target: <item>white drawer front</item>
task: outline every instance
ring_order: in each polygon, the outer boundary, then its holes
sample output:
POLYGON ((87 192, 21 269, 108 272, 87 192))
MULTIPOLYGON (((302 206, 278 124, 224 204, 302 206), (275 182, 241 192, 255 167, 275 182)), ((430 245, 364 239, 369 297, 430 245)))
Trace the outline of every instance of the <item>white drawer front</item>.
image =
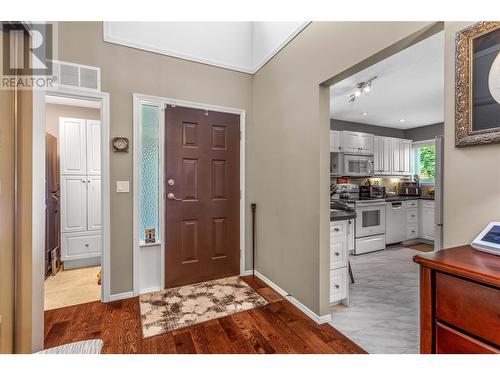
POLYGON ((345 237, 347 234, 347 226, 346 221, 335 221, 330 223, 330 236, 333 237, 345 237))
POLYGON ((362 254, 368 252, 382 250, 386 248, 386 239, 385 235, 378 235, 374 236, 366 237, 356 239, 356 246, 355 250, 356 254, 362 254))
POLYGON ((416 200, 412 200, 410 201, 406 201, 405 204, 406 202, 406 207, 409 208, 418 208, 418 201, 416 200))
POLYGON ((343 299, 347 298, 348 276, 347 267, 342 268, 330 271, 330 303, 339 301, 343 299))
POLYGON ((62 247, 63 260, 68 259, 83 259, 81 258, 100 256, 102 251, 102 236, 99 234, 87 235, 89 234, 83 235, 74 234, 64 236, 62 240, 62 247))
POLYGON ((418 210, 417 208, 407 209, 407 222, 410 223, 417 223, 418 221, 418 210))
POLYGON ((330 269, 334 269, 347 266, 347 238, 332 238, 330 246, 330 269))
POLYGON ((416 225, 409 225, 407 228, 407 239, 414 239, 418 237, 418 226, 416 225))

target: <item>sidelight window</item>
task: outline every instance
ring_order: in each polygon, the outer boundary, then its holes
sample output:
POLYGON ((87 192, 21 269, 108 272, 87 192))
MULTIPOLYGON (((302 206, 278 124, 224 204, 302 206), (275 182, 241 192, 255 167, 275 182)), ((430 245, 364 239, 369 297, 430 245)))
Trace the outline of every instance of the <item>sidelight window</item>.
POLYGON ((141 243, 146 242, 146 229, 154 229, 156 242, 160 240, 159 215, 160 200, 159 193, 159 169, 160 161, 159 138, 159 108, 153 105, 141 104, 140 107, 140 202, 140 239, 141 243))

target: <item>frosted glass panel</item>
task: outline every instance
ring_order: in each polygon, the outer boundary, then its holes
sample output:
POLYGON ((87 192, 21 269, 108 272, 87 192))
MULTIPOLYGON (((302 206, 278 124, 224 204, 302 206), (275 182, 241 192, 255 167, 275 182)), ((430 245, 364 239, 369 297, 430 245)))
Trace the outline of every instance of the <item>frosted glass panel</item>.
POLYGON ((156 242, 160 239, 159 224, 159 129, 158 108, 153 106, 145 105, 141 105, 141 158, 140 173, 141 177, 140 186, 140 214, 141 218, 140 233, 140 240, 145 241, 145 228, 155 228, 156 242))

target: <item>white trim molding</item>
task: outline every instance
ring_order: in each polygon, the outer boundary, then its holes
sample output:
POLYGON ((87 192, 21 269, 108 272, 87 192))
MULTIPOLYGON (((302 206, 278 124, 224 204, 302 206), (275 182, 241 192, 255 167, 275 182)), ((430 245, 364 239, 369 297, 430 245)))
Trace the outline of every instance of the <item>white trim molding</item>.
MULTIPOLYGON (((55 97, 60 97, 69 98, 81 101, 83 100, 99 102, 101 110, 100 112, 101 130, 101 180, 102 186, 101 195, 102 199, 101 204, 102 210, 101 214, 103 223, 102 230, 102 246, 101 265, 102 271, 101 298, 101 302, 107 302, 111 300, 110 283, 110 191, 110 129, 110 107, 109 93, 62 88, 54 90, 48 90, 43 94, 55 97)), ((45 145, 45 139, 37 140, 45 145)))
POLYGON ((240 274, 244 274, 246 265, 245 234, 246 205, 245 198, 245 110, 233 108, 187 101, 134 93, 133 98, 133 145, 132 149, 133 155, 133 295, 138 295, 164 289, 165 271, 165 253, 167 240, 164 235, 165 200, 164 185, 164 177, 165 153, 164 136, 165 122, 164 109, 166 105, 172 105, 235 114, 240 115, 240 129, 241 133, 240 144, 240 187, 241 191, 240 204, 240 274), (142 285, 141 265, 144 249, 151 249, 155 246, 144 246, 139 241, 140 219, 140 104, 156 106, 160 112, 159 121, 159 148, 160 156, 159 167, 160 171, 159 180, 160 212, 159 216, 160 236, 159 243, 155 244, 159 249, 160 253, 159 260, 160 264, 158 285, 142 285))
POLYGON ((191 54, 183 53, 179 51, 163 48, 144 42, 132 41, 112 35, 110 26, 110 22, 103 22, 103 41, 105 42, 119 45, 159 54, 185 60, 236 71, 251 74, 255 74, 277 54, 301 32, 312 22, 306 20, 296 27, 293 32, 260 61, 255 63, 253 60, 253 54, 250 55, 252 61, 248 61, 248 66, 233 64, 213 59, 204 58, 191 54))
POLYGON ((109 298, 110 299, 106 302, 111 302, 121 300, 130 298, 134 297, 134 293, 131 291, 127 292, 124 292, 110 295, 109 298))
MULTIPOLYGON (((321 324, 327 323, 331 321, 331 314, 320 316, 315 313, 297 299, 288 293, 283 289, 273 282, 268 278, 256 270, 254 274, 258 277, 274 290, 285 298, 310 318, 316 323, 321 324)), ((250 275, 253 271, 248 271, 250 275)))

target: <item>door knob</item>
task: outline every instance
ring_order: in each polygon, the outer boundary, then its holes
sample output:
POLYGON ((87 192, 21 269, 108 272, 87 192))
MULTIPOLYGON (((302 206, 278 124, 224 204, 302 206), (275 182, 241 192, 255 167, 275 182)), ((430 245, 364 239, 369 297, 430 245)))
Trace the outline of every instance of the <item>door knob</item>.
POLYGON ((168 193, 167 198, 170 200, 182 201, 182 199, 179 199, 175 197, 174 193, 168 193))
POLYGON ((167 181, 168 185, 173 186, 175 183, 176 182, 172 179, 170 179, 167 181))

